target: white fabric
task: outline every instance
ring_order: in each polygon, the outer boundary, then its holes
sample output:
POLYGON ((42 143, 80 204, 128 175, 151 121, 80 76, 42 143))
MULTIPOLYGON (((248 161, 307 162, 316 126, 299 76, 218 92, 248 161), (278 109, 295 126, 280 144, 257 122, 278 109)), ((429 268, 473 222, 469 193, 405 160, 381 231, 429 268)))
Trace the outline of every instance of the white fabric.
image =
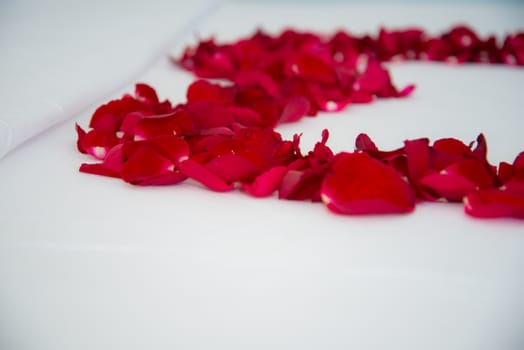
MULTIPOLYGON (((522 220, 478 220, 465 216, 461 204, 429 203, 420 204, 412 215, 352 217, 333 215, 320 204, 251 198, 241 193, 213 193, 190 183, 167 187, 133 187, 118 180, 78 173, 78 165, 91 159, 75 151, 74 121, 86 126, 95 104, 84 112, 35 138, 0 160, 0 342, 2 350, 27 349, 48 350, 87 349, 331 349, 518 350, 523 343, 524 315, 524 233, 522 220)), ((405 138, 454 136, 469 141, 482 131, 487 136, 491 161, 510 160, 522 149, 524 70, 508 67, 408 63, 391 65, 394 79, 398 84, 413 82, 419 87, 409 99, 380 101, 371 105, 351 106, 342 113, 327 114, 278 128, 286 136, 303 131, 305 150, 318 140, 323 127, 331 130, 330 147, 351 150, 357 133, 366 132, 383 148, 398 147, 405 138)), ((436 33, 457 22, 469 22, 482 33, 502 33, 521 27, 523 6, 420 6, 279 5, 233 4, 224 6, 197 27, 200 37, 213 33, 220 39, 233 39, 253 32, 258 25, 275 32, 286 25, 331 32, 339 27, 357 31, 376 31, 378 25, 394 26, 421 25, 436 33)), ((175 102, 183 101, 186 87, 194 78, 161 59, 138 77, 175 102)), ((191 32, 171 50, 179 54, 184 44, 196 42, 191 32)), ((132 83, 99 102, 133 90, 132 83)))
POLYGON ((207 0, 197 0, 181 4, 175 1, 163 0, 144 1, 132 0, 4 0, 0 5, 0 104, 2 108, 0 119, 0 158, 26 140, 60 121, 70 118, 94 102, 126 84, 171 45, 184 31, 192 29, 193 23, 211 9, 217 1, 207 0))

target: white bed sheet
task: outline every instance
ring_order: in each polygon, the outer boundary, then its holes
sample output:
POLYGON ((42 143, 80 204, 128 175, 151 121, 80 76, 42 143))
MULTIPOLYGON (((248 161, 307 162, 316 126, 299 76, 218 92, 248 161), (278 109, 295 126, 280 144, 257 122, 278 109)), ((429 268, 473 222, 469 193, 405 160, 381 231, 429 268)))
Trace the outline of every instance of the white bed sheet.
POLYGON ((0 158, 27 140, 60 121, 69 119, 99 99, 127 84, 149 66, 175 42, 218 4, 219 0, 196 0, 182 4, 168 0, 152 0, 147 3, 137 0, 3 0, 0 6, 0 101, 2 108, 0 119, 0 158))
MULTIPOLYGON (((250 198, 240 193, 217 194, 190 184, 167 187, 136 188, 117 180, 77 173, 78 164, 89 159, 75 151, 74 121, 86 126, 93 108, 37 137, 0 160, 0 342, 2 349, 396 349, 517 350, 524 344, 524 224, 516 220, 476 220, 464 215, 460 204, 424 203, 411 215, 397 216, 345 217, 331 214, 320 204, 250 198)), ((492 66, 450 66, 439 64, 411 63, 392 65, 393 78, 400 84, 414 81, 418 87, 412 98, 351 107, 345 112, 321 116, 278 128, 286 136, 302 131, 306 149, 319 139, 322 128, 331 130, 330 144, 335 150, 352 149, 355 135, 367 131, 382 148, 399 146, 405 138, 453 136, 472 141, 481 130, 487 136, 491 161, 510 160, 522 149, 524 69, 492 66)), ((389 27, 419 24, 435 33, 464 20, 483 33, 522 29, 523 6, 358 6, 341 4, 296 6, 241 4, 224 5, 197 29, 201 37, 216 33, 217 39, 232 39, 251 33, 259 25, 274 32, 289 24, 303 29, 332 31, 340 26, 354 31, 376 31, 381 24, 389 27)), ((170 65, 165 58, 149 68, 139 80, 154 85, 162 96, 181 102, 192 76, 170 65)), ((172 49, 176 53, 196 39, 189 34, 172 49)), ((131 84, 114 96, 133 89, 131 84)))

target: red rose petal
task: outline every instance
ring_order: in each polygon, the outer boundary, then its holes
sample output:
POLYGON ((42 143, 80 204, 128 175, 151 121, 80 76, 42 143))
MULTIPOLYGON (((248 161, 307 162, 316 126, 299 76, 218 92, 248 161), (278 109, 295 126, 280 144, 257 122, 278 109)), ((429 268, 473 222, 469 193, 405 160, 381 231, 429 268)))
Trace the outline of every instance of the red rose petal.
POLYGON ((190 115, 191 120, 196 128, 204 129, 222 127, 230 127, 233 121, 233 116, 227 107, 214 101, 206 100, 199 100, 187 104, 186 108, 190 115))
POLYGON ((241 156, 233 154, 228 154, 214 158, 205 165, 208 170, 217 175, 227 183, 232 183, 236 181, 249 181, 260 174, 260 170, 245 158, 241 156))
POLYGON ((288 171, 283 178, 279 188, 279 199, 298 200, 310 200, 314 202, 317 202, 321 200, 320 195, 321 184, 324 177, 324 173, 309 169, 304 171, 292 170, 288 171))
POLYGON ((143 186, 160 186, 173 185, 181 182, 187 179, 185 175, 178 171, 172 171, 156 176, 145 178, 138 182, 132 184, 143 186))
POLYGON ((85 163, 80 165, 79 171, 85 173, 110 177, 119 178, 121 177, 121 174, 114 171, 106 167, 101 163, 93 164, 89 164, 85 163))
POLYGON ((135 139, 138 140, 148 139, 160 136, 175 135, 185 135, 192 132, 193 128, 193 123, 187 112, 183 110, 178 110, 172 113, 164 115, 158 115, 142 118, 135 123, 134 130, 135 139))
POLYGON ((287 101, 284 107, 279 120, 281 123, 290 122, 294 122, 299 120, 308 113, 311 107, 309 100, 302 96, 293 96, 287 101))
MULTIPOLYGON (((102 160, 105 158, 109 150, 120 142, 113 131, 109 133, 104 131, 100 131, 97 129, 93 129, 88 132, 80 137, 79 138, 80 145, 79 148, 84 150, 91 155, 97 159, 102 160)), ((78 134, 81 135, 81 132, 78 134)))
POLYGON ((234 95, 234 87, 224 87, 217 84, 213 84, 206 80, 201 79, 194 82, 188 87, 186 95, 188 102, 191 102, 205 100, 214 101, 220 103, 229 103, 233 101, 234 95))
POLYGON ((75 129, 77 133, 77 141, 76 143, 78 151, 85 154, 87 152, 83 145, 84 139, 86 134, 87 134, 85 130, 83 130, 76 122, 75 125, 75 129))
POLYGON ((150 145, 145 142, 137 142, 132 151, 126 149, 126 145, 124 145, 123 151, 125 159, 122 169, 122 179, 127 182, 134 184, 139 185, 144 181, 150 180, 152 178, 167 174, 173 172, 175 168, 174 164, 167 158, 160 154, 150 145))
POLYGON ((279 166, 270 169, 255 178, 253 182, 249 184, 244 184, 243 188, 246 192, 255 197, 265 197, 270 195, 276 191, 280 186, 284 177, 289 169, 283 166, 279 166))
POLYGON ((260 31, 251 37, 221 45, 209 40, 187 49, 177 63, 199 76, 227 79, 231 82, 218 84, 202 80, 194 82, 187 90, 187 103, 173 107, 169 101, 160 101, 155 90, 147 84, 136 84, 134 96, 127 95, 99 107, 92 116, 88 132, 77 125, 77 149, 103 161, 98 164, 82 164, 80 171, 121 178, 136 185, 156 185, 175 184, 189 177, 214 190, 227 192, 237 183, 253 196, 266 196, 278 189, 280 198, 318 201, 322 199, 332 211, 355 214, 406 212, 413 210, 415 192, 420 199, 434 200, 441 197, 455 202, 466 197, 466 209, 478 216, 519 216, 519 202, 524 194, 524 152, 511 164, 502 161, 498 170, 488 162, 486 141, 481 133, 475 146, 452 138, 437 140, 432 147, 427 139, 406 141, 403 147, 390 151, 380 151, 366 134, 358 135, 356 142, 357 153, 335 155, 327 145, 327 129, 315 147, 304 156, 299 147, 299 135, 286 142, 273 129, 278 122, 298 121, 305 115, 315 116, 319 111, 335 112, 344 108, 350 103, 368 103, 380 98, 409 96, 414 90, 414 84, 398 90, 393 84, 383 61, 419 58, 451 62, 502 62, 513 65, 524 64, 524 32, 507 35, 501 48, 494 36, 483 39, 467 26, 458 26, 439 36, 429 36, 417 28, 389 31, 382 28, 378 37, 369 35, 358 36, 340 31, 331 37, 287 30, 274 37, 260 31))
POLYGON ((493 189, 483 190, 471 193, 464 198, 464 208, 466 213, 472 216, 482 218, 511 217, 522 219, 524 219, 524 194, 520 194, 505 190, 493 189))
POLYGON ((464 196, 476 190, 478 186, 467 178, 458 174, 443 171, 440 173, 435 173, 427 175, 420 180, 420 185, 436 194, 438 198, 443 198, 449 201, 453 201, 455 202, 463 200, 464 196))
POLYGON ((336 83, 336 78, 333 69, 328 64, 318 57, 310 54, 302 54, 295 59, 290 61, 287 69, 290 76, 296 76, 308 81, 316 82, 322 84, 331 85, 336 83))
POLYGON ((189 159, 179 164, 179 166, 181 173, 190 178, 199 182, 210 189, 214 191, 223 192, 232 190, 234 188, 233 184, 228 184, 221 178, 210 171, 204 166, 200 164, 192 159, 189 159))
POLYGON ((323 181, 321 196, 324 203, 331 211, 343 214, 375 214, 404 213, 413 211, 415 203, 413 191, 394 169, 372 158, 367 153, 344 153, 339 155, 332 168, 323 181))
POLYGON ((153 88, 146 84, 141 83, 137 83, 135 87, 135 96, 136 94, 138 100, 147 103, 151 105, 155 105, 159 104, 159 100, 156 92, 153 88))
POLYGON ((236 86, 243 87, 257 86, 263 88, 268 95, 275 97, 279 96, 279 87, 271 77, 271 76, 262 71, 252 70, 248 71, 244 70, 239 72, 235 75, 234 81, 236 86))

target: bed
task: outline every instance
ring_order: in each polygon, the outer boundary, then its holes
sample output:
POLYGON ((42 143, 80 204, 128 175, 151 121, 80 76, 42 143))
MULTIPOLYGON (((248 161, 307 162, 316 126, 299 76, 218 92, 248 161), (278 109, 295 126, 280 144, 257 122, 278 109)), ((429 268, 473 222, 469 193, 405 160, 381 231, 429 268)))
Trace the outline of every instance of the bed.
MULTIPOLYGON (((217 41, 235 40, 260 28, 275 34, 286 27, 329 33, 340 27, 358 33, 374 33, 382 26, 394 28, 418 24, 434 34, 465 21, 484 35, 523 29, 524 7, 519 4, 390 4, 242 2, 200 3, 176 14, 172 32, 164 25, 171 7, 167 6, 160 22, 145 15, 151 23, 163 22, 163 29, 153 28, 145 37, 160 33, 154 44, 138 36, 134 50, 151 50, 152 56, 144 55, 108 79, 92 61, 85 64, 83 74, 91 75, 94 81, 70 91, 62 85, 64 104, 37 123, 27 119, 17 130, 31 130, 17 138, 0 161, 0 348, 5 349, 416 349, 520 349, 524 343, 524 225, 517 219, 480 220, 464 215, 461 203, 422 203, 409 215, 371 216, 335 216, 320 204, 279 200, 275 197, 254 199, 238 191, 225 194, 212 192, 192 183, 169 186, 136 187, 114 179, 80 173, 77 167, 90 159, 76 150, 75 122, 85 126, 97 105, 131 91, 137 80, 154 86, 162 98, 184 102, 186 88, 195 78, 169 61, 199 39, 214 35, 217 41)), ((336 151, 353 149, 355 136, 365 131, 385 150, 400 146, 405 139, 455 137, 469 142, 482 131, 488 140, 490 162, 511 161, 522 150, 524 69, 514 67, 487 65, 455 65, 421 62, 389 63, 394 80, 401 86, 413 82, 418 88, 410 98, 379 101, 281 126, 277 129, 286 139, 301 131, 304 150, 312 147, 325 127, 330 130, 329 145, 336 151)), ((110 54, 116 64, 103 67, 111 72, 134 51, 130 49, 122 55, 110 54)), ((10 92, 30 108, 35 92, 10 92)), ((103 51, 94 52, 92 60, 100 59, 103 51)))

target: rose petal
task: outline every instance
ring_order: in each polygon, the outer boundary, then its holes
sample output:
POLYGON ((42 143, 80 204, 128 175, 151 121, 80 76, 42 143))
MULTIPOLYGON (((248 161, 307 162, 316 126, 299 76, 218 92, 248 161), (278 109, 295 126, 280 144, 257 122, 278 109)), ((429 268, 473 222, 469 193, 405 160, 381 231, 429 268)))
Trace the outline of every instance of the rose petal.
POLYGON ((234 154, 229 154, 214 158, 205 165, 208 170, 217 175, 227 183, 232 183, 236 181, 241 181, 243 182, 250 181, 255 177, 259 175, 261 171, 244 157, 234 154))
POLYGON ((293 170, 289 170, 282 179, 279 189, 279 199, 298 200, 310 200, 314 202, 317 202, 321 200, 320 193, 321 184, 325 174, 322 172, 315 171, 311 169, 308 169, 303 171, 293 170))
POLYGON ((214 191, 223 192, 232 190, 234 188, 233 184, 228 184, 221 178, 210 171, 204 166, 200 164, 192 159, 188 159, 180 164, 179 167, 180 171, 186 176, 202 184, 208 188, 214 191))
POLYGON ((323 181, 321 196, 324 203, 331 211, 342 214, 375 214, 404 213, 413 211, 415 202, 413 192, 409 186, 394 169, 372 158, 367 153, 344 153, 339 155, 332 168, 323 181))
POLYGON ((464 209, 467 214, 475 217, 484 218, 509 217, 524 219, 524 194, 519 194, 511 191, 495 189, 490 189, 473 192, 468 195, 464 198, 464 209))
POLYGON ((288 99, 284 107, 279 120, 282 123, 290 122, 294 122, 300 120, 303 116, 307 115, 307 114, 311 107, 309 100, 302 96, 293 96, 288 99))
POLYGON ((172 161, 160 154, 150 145, 145 142, 137 142, 131 151, 125 144, 123 150, 125 161, 122 168, 122 178, 123 180, 132 184, 138 185, 153 178, 171 173, 176 169, 172 161))
POLYGON ((243 188, 246 192, 255 197, 263 197, 268 196, 275 192, 280 186, 284 177, 289 169, 283 166, 279 166, 270 169, 256 177, 253 182, 247 184, 243 184, 243 188))
POLYGON ((459 202, 463 200, 464 196, 476 190, 479 187, 474 183, 465 177, 457 174, 444 171, 440 173, 433 173, 426 176, 420 180, 420 185, 435 194, 439 198, 443 198, 449 201, 459 202))

